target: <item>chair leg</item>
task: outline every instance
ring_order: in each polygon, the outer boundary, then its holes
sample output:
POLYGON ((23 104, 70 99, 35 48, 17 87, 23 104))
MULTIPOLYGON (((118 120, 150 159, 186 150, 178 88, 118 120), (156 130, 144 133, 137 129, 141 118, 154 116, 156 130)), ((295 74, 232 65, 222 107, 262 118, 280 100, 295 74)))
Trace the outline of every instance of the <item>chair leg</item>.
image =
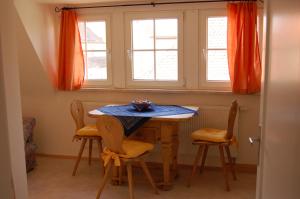
POLYGON ((157 188, 152 177, 148 168, 145 162, 143 161, 145 160, 140 159, 140 164, 149 182, 153 188, 156 194, 157 194, 159 193, 157 188))
POLYGON ((206 145, 205 144, 204 149, 202 160, 200 169, 200 173, 203 173, 204 168, 207 155, 208 149, 208 147, 210 146, 206 145))
POLYGON ((123 184, 122 183, 123 171, 123 163, 120 159, 121 163, 121 166, 120 164, 118 174, 119 180, 119 185, 123 184))
POLYGON ((89 139, 89 159, 88 163, 89 161, 89 165, 91 165, 92 151, 93 139, 89 139))
POLYGON ((102 168, 102 172, 101 173, 103 177, 105 173, 104 164, 101 154, 103 153, 102 140, 103 139, 99 139, 97 140, 99 151, 99 156, 100 164, 102 168))
POLYGON ((228 178, 227 168, 225 160, 224 151, 223 146, 221 145, 219 145, 220 159, 222 164, 224 177, 225 178, 225 182, 226 190, 229 191, 230 191, 229 183, 228 178))
POLYGON ((99 187, 98 192, 96 198, 97 199, 99 199, 102 192, 108 180, 110 171, 112 167, 112 161, 109 161, 109 162, 106 168, 104 176, 99 187))
POLYGON ((134 199, 133 190, 133 182, 132 167, 131 162, 128 162, 127 165, 128 183, 129 191, 129 197, 130 199, 134 199))
POLYGON ((227 155, 230 167, 233 177, 234 180, 237 180, 235 169, 235 164, 234 166, 233 160, 231 156, 230 149, 228 145, 226 145, 225 148, 227 155))
POLYGON ((112 168, 112 179, 111 184, 114 185, 119 185, 119 167, 115 166, 114 166, 112 168))
POLYGON ((191 182, 192 178, 195 174, 196 173, 197 165, 202 155, 203 145, 199 145, 198 151, 196 155, 196 157, 194 161, 193 167, 190 177, 188 179, 187 186, 189 187, 191 186, 191 182))
POLYGON ((87 139, 85 138, 83 138, 80 149, 78 155, 75 165, 73 171, 72 175, 75 176, 76 174, 77 169, 82 156, 83 151, 86 143, 87 141, 87 139))

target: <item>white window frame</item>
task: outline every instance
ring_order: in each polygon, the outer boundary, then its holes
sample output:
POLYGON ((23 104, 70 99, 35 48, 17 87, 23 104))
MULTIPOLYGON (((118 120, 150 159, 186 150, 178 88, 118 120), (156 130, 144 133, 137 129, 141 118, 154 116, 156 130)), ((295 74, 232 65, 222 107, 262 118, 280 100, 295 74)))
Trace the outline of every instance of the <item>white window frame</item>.
POLYGON ((199 28, 200 47, 199 54, 200 71, 199 78, 199 88, 212 90, 230 90, 231 86, 230 85, 230 80, 226 81, 227 80, 207 80, 207 71, 208 73, 207 66, 207 52, 208 34, 207 36, 208 30, 208 18, 211 17, 227 17, 226 10, 227 9, 210 9, 208 10, 204 10, 199 13, 199 21, 200 23, 199 28))
POLYGON ((125 44, 126 66, 126 87, 132 88, 136 87, 149 88, 169 88, 173 87, 176 88, 180 88, 184 87, 184 80, 183 57, 183 12, 165 11, 160 11, 158 12, 149 12, 145 13, 145 12, 126 13, 125 18, 125 44), (141 19, 156 19, 160 19, 177 18, 178 22, 178 80, 174 81, 166 80, 168 81, 150 80, 133 80, 132 57, 132 33, 131 35, 132 23, 131 25, 132 20, 141 19))
POLYGON ((86 79, 85 78, 83 87, 90 88, 105 87, 112 86, 112 79, 113 75, 112 73, 111 54, 111 32, 110 15, 103 15, 105 14, 99 15, 89 15, 83 14, 85 15, 79 15, 78 18, 79 23, 81 21, 91 22, 96 21, 105 21, 106 27, 106 51, 107 75, 107 79, 105 80, 98 80, 86 79))

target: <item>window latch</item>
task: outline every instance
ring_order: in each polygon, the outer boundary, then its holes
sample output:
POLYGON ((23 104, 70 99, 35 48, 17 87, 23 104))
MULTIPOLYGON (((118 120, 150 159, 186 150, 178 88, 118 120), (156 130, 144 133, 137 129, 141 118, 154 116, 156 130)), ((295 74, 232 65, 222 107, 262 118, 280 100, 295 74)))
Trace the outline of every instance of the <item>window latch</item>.
POLYGON ((130 49, 127 50, 127 55, 130 60, 132 59, 132 54, 130 49))
POLYGON ((106 51, 107 60, 108 58, 110 61, 111 57, 111 51, 112 50, 108 49, 106 51))
POLYGON ((202 49, 202 50, 203 57, 206 61, 207 51, 206 49, 202 49))

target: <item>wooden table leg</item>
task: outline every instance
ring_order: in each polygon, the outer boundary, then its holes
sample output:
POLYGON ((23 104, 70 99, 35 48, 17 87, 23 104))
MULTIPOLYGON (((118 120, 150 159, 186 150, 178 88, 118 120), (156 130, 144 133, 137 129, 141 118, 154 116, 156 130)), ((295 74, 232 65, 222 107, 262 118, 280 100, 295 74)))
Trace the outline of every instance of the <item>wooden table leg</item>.
POLYGON ((178 123, 174 123, 172 139, 172 154, 173 152, 172 156, 173 160, 172 158, 172 171, 174 175, 175 178, 179 177, 178 176, 178 152, 179 146, 178 129, 178 123))
POLYGON ((163 165, 163 182, 161 188, 164 190, 168 190, 172 189, 172 185, 173 177, 172 175, 170 165, 171 167, 172 162, 177 164, 177 160, 174 162, 174 154, 176 151, 176 159, 177 157, 178 143, 176 144, 177 143, 173 144, 174 140, 179 140, 176 137, 177 131, 176 133, 177 128, 177 124, 173 122, 162 122, 161 125, 161 143, 162 147, 161 150, 163 165))

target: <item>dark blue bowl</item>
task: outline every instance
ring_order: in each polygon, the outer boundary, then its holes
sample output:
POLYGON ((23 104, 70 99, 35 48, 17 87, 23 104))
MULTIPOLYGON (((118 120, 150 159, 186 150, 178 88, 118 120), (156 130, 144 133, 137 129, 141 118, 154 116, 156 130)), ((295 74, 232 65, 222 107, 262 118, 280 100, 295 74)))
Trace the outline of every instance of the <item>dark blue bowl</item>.
POLYGON ((132 105, 137 111, 141 112, 146 111, 150 109, 151 109, 151 102, 149 101, 141 101, 143 102, 132 101, 132 105))

